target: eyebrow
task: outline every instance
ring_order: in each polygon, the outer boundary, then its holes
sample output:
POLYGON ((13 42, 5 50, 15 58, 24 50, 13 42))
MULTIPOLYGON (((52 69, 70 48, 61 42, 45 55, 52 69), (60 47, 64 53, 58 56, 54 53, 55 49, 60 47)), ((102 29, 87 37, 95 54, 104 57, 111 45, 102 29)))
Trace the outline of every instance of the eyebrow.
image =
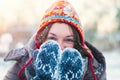
POLYGON ((53 33, 47 33, 53 35, 53 36, 57 36, 53 33))
MULTIPOLYGON (((69 36, 65 36, 68 37, 74 37, 74 35, 67 35, 69 36)), ((52 33, 48 33, 54 36, 56 36, 56 34, 52 33)))

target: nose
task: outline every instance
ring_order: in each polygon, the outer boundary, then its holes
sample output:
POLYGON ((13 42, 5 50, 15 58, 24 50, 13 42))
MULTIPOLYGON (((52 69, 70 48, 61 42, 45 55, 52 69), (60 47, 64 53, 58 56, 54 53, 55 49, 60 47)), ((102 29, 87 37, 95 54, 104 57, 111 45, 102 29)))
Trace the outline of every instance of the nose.
POLYGON ((57 41, 60 46, 62 50, 66 47, 65 46, 63 42, 64 41, 58 40, 60 41, 57 41))

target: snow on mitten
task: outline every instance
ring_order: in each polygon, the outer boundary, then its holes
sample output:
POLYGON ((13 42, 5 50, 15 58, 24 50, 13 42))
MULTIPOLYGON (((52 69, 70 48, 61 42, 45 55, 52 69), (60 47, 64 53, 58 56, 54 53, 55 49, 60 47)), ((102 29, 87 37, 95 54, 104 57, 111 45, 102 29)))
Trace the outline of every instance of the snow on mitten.
POLYGON ((66 48, 63 52, 61 56, 61 57, 58 69, 59 71, 58 70, 59 80, 81 80, 81 79, 83 72, 82 65, 83 67, 83 62, 81 54, 75 49, 71 48, 66 48))
POLYGON ((34 68, 35 66, 36 76, 32 79, 35 80, 54 80, 54 77, 55 71, 57 67, 56 67, 58 63, 58 59, 60 48, 57 42, 51 40, 49 41, 48 41, 42 44, 39 50, 36 50, 34 53, 34 68))

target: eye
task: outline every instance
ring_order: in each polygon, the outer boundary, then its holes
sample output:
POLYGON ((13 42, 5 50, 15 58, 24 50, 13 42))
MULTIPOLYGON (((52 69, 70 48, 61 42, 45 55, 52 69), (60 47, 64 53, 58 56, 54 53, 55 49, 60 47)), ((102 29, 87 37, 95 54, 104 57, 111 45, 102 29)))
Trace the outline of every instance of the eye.
POLYGON ((65 38, 65 42, 70 43, 74 43, 74 39, 67 38, 66 40, 65 38))
POLYGON ((50 40, 55 40, 57 39, 53 36, 51 36, 46 39, 50 40))

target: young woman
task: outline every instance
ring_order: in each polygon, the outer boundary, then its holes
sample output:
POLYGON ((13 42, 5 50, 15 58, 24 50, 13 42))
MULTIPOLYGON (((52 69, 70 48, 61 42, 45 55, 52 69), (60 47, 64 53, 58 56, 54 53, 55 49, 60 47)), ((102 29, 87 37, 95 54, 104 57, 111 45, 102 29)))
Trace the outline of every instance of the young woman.
POLYGON ((81 28, 81 24, 77 14, 71 5, 71 4, 63 0, 55 2, 46 12, 41 21, 40 26, 38 30, 35 35, 31 38, 30 42, 24 47, 20 49, 11 50, 5 58, 5 61, 11 60, 15 60, 17 61, 13 67, 8 72, 5 77, 4 80, 106 80, 106 68, 105 59, 101 52, 99 52, 96 48, 86 41, 84 40, 84 36, 83 32, 81 28))

